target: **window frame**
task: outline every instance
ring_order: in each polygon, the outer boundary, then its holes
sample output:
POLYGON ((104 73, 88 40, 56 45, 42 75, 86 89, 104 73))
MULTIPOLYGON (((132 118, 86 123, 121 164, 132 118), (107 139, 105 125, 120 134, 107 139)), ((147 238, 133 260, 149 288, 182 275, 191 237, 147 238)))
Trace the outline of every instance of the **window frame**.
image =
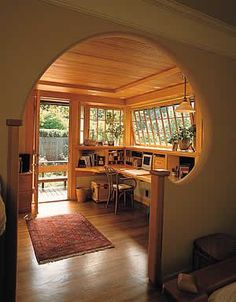
MULTIPOLYGON (((175 126, 175 130, 174 132, 179 131, 179 119, 181 119, 181 123, 184 127, 186 122, 185 114, 181 113, 177 114, 175 111, 176 106, 180 103, 176 100, 169 102, 158 104, 160 105, 155 104, 139 107, 133 107, 131 110, 131 116, 132 134, 134 145, 139 146, 153 147, 166 148, 172 148, 172 144, 168 143, 169 137, 173 134, 173 129, 171 125, 171 121, 174 121, 175 126), (145 129, 139 129, 138 123, 142 124, 143 120, 145 124, 145 129), (172 107, 173 112, 173 116, 170 118, 169 111, 168 107, 172 107), (149 121, 146 120, 145 111, 148 111, 149 121), (166 123, 168 127, 170 135, 166 135, 166 123), (163 117, 163 113, 161 108, 166 108, 165 112, 166 117, 163 117), (153 112, 154 120, 152 120, 151 115, 151 109, 153 112), (149 128, 148 123, 150 123, 151 131, 149 134, 148 130, 149 128), (150 139, 150 134, 153 139, 153 144, 150 139), (141 120, 141 115, 143 115, 145 119, 141 120), (157 112, 159 112, 160 118, 158 117, 157 112), (140 114, 141 110, 144 113, 140 114), (145 131, 147 134, 145 138, 145 131), (138 115, 139 119, 136 119, 138 115)), ((194 125, 196 118, 196 112, 194 113, 188 113, 189 117, 190 125, 194 125)), ((195 100, 189 100, 194 109, 196 107, 195 100)))
MULTIPOLYGON (((119 111, 120 113, 119 123, 121 126, 122 124, 125 130, 125 119, 124 121, 125 114, 125 110, 120 107, 116 106, 109 107, 107 106, 98 105, 88 104, 90 105, 80 104, 84 106, 84 122, 85 120, 84 129, 84 139, 89 138, 90 138, 90 120, 91 122, 90 116, 91 108, 93 108, 97 109, 97 114, 96 125, 97 125, 96 138, 94 139, 98 140, 98 121, 99 123, 98 114, 98 110, 101 109, 105 111, 104 116, 105 130, 106 132, 106 125, 107 111, 111 110, 114 114, 114 111, 119 111), (86 128, 85 130, 85 125, 87 126, 86 128)), ((121 139, 119 139, 119 143, 118 146, 123 146, 124 142, 124 132, 126 131, 123 131, 123 134, 121 139)))

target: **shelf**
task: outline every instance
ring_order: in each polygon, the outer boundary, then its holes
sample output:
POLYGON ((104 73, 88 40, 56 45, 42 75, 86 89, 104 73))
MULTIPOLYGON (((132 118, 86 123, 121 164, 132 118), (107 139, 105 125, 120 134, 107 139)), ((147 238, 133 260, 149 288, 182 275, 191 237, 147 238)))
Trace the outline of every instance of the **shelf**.
POLYGON ((129 150, 133 150, 143 152, 151 152, 155 154, 165 154, 178 156, 195 157, 199 155, 198 152, 195 152, 187 150, 181 150, 173 151, 169 148, 146 147, 144 146, 88 146, 80 145, 82 146, 77 146, 78 150, 122 150, 120 149, 129 150))
POLYGON ((191 151, 187 150, 186 151, 184 150, 173 151, 169 148, 161 148, 153 147, 135 146, 125 146, 127 147, 123 147, 127 150, 133 150, 143 152, 151 152, 155 154, 165 154, 177 156, 190 157, 194 157, 198 156, 198 153, 196 152, 191 151))
POLYGON ((124 149, 124 146, 91 146, 79 145, 81 146, 77 146, 78 150, 115 150, 124 149))

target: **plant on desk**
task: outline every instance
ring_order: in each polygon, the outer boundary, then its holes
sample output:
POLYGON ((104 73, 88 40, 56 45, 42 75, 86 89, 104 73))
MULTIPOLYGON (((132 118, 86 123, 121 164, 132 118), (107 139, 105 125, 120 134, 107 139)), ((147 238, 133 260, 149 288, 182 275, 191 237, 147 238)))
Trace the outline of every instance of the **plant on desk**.
POLYGON ((179 131, 172 134, 171 139, 170 137, 169 143, 172 143, 173 145, 173 150, 176 150, 177 148, 177 144, 178 144, 180 149, 183 150, 188 150, 193 143, 196 133, 196 129, 195 125, 192 125, 192 126, 188 128, 184 127, 179 127, 179 131))
POLYGON ((115 145, 113 144, 119 145, 121 139, 122 139, 124 128, 122 124, 116 122, 116 119, 114 114, 112 114, 109 112, 108 114, 107 112, 106 122, 106 126, 107 126, 105 135, 109 145, 115 145))

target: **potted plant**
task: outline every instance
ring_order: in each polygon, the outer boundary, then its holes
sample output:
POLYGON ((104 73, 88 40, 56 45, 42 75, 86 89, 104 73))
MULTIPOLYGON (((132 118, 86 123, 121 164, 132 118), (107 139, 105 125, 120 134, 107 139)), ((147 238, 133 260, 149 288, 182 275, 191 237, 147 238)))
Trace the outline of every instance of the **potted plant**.
POLYGON ((184 127, 179 127, 179 131, 172 134, 171 138, 170 138, 169 142, 173 144, 173 150, 174 148, 174 144, 178 143, 180 149, 183 150, 188 150, 189 148, 192 144, 196 133, 196 129, 195 125, 192 125, 192 126, 188 128, 184 127))
POLYGON ((106 119, 107 129, 106 136, 108 143, 108 145, 114 146, 115 143, 118 144, 121 137, 123 133, 123 125, 119 124, 118 125, 115 121, 115 116, 111 114, 109 114, 106 119))
POLYGON ((173 133, 169 141, 168 142, 172 144, 172 149, 173 151, 177 151, 178 147, 179 140, 179 136, 178 132, 174 132, 176 133, 173 133))

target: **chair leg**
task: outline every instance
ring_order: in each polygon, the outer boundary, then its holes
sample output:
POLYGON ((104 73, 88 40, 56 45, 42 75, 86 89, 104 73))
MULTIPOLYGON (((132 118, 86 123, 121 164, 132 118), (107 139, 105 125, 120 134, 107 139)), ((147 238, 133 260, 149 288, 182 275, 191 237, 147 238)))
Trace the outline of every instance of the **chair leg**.
POLYGON ((108 208, 109 202, 110 202, 112 193, 110 189, 109 190, 106 204, 106 208, 108 208))
POLYGON ((127 203, 126 192, 124 192, 124 193, 124 206, 125 208, 127 203))
POLYGON ((134 208, 134 192, 131 192, 131 207, 134 208))
POLYGON ((106 207, 107 209, 110 201, 110 197, 109 195, 106 203, 106 207))
POLYGON ((119 192, 118 191, 114 192, 116 193, 115 204, 115 216, 117 214, 118 206, 119 192))

